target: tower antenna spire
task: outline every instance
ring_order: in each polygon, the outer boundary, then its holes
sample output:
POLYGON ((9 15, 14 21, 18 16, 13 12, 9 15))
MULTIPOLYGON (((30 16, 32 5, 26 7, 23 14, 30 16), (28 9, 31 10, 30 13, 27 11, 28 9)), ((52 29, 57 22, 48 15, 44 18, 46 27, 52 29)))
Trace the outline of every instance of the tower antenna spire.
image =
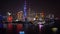
POLYGON ((27 12, 25 11, 27 11, 27 7, 26 0, 24 2, 24 15, 25 19, 27 16, 27 12))

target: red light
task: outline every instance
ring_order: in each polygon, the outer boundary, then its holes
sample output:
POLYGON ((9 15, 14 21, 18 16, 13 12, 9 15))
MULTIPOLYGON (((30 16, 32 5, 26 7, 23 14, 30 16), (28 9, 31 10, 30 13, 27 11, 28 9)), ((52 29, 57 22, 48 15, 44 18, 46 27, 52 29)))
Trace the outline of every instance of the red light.
POLYGON ((7 22, 12 22, 12 18, 13 20, 12 16, 9 16, 7 20, 9 21, 7 22))
POLYGON ((8 24, 8 30, 12 30, 13 29, 13 25, 12 24, 8 24))
POLYGON ((22 24, 17 24, 17 32, 21 31, 23 26, 22 24))

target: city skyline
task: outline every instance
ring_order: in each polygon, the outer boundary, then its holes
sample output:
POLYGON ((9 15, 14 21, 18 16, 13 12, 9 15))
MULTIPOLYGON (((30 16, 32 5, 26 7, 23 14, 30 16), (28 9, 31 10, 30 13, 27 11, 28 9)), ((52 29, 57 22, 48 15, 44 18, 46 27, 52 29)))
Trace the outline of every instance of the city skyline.
MULTIPOLYGON (((30 8, 32 9, 30 10, 32 10, 39 13, 39 12, 44 11, 46 13, 52 13, 59 17, 60 17, 59 14, 60 14, 59 10, 60 12, 59 7, 60 9, 60 4, 59 0, 26 0, 27 2, 27 9, 30 8), (56 13, 57 13, 57 14, 56 15, 56 13)), ((23 10, 24 6, 24 0, 0 0, 0 6, 1 10, 0 8, 0 14, 5 15, 3 14, 7 14, 5 13, 9 11, 11 12, 13 11, 14 12, 21 11, 19 10, 25 11, 23 10)))

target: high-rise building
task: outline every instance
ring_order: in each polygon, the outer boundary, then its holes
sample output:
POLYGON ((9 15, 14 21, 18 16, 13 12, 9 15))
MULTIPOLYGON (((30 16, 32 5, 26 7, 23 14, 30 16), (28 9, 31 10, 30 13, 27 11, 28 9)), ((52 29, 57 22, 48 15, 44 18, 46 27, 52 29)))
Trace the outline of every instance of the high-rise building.
POLYGON ((13 19, 13 18, 10 14, 7 18, 7 21, 11 23, 12 23, 13 19))
POLYGON ((27 15, 27 5, 26 0, 24 2, 24 16, 26 19, 27 15))
POLYGON ((21 11, 17 13, 17 19, 20 21, 24 20, 23 19, 23 11, 21 11))

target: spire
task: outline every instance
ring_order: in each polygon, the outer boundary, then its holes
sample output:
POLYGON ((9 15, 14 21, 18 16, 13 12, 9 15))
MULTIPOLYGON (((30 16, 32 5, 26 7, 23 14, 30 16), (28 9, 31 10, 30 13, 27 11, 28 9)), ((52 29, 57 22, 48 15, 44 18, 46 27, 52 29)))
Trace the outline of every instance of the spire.
POLYGON ((27 15, 26 10, 27 12, 26 1, 26 0, 24 2, 24 15, 25 19, 27 15))

